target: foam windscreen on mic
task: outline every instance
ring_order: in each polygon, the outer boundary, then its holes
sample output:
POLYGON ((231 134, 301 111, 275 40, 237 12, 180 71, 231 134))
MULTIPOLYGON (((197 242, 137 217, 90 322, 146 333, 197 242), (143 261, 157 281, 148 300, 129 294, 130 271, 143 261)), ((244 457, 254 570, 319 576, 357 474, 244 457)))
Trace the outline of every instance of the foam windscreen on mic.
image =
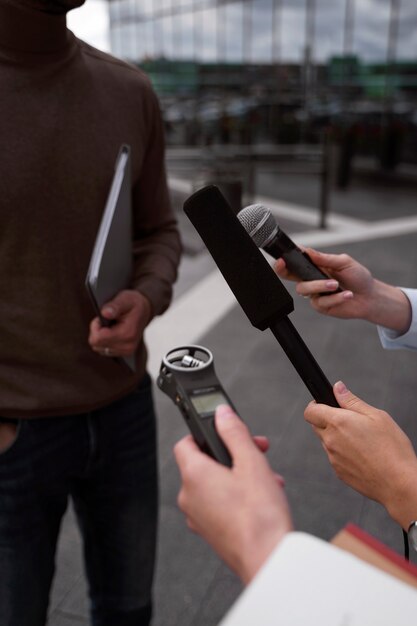
POLYGON ((260 330, 264 330, 294 310, 293 300, 240 222, 217 187, 212 185, 201 189, 188 198, 184 205, 184 211, 198 232, 239 303, 252 324, 260 330))

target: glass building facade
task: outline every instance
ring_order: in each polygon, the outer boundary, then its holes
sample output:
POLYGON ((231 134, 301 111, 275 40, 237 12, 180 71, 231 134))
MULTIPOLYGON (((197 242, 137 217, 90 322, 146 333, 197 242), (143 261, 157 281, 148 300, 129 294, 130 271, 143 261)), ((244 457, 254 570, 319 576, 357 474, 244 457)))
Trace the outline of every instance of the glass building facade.
POLYGON ((117 56, 139 62, 148 59, 162 58, 200 62, 242 62, 255 64, 309 61, 325 62, 332 56, 355 54, 367 62, 380 62, 396 58, 409 59, 415 55, 417 36, 414 25, 416 15, 415 0, 313 0, 109 0, 111 39, 112 51, 117 56))
POLYGON ((110 0, 110 21, 112 50, 115 55, 132 60, 141 61, 145 59, 166 58, 174 60, 190 60, 200 62, 224 61, 229 62, 273 62, 278 60, 278 36, 281 0, 110 0), (254 46, 254 33, 263 33, 257 39, 256 50, 254 46))
POLYGON ((112 54, 142 67, 150 77, 162 101, 166 118, 177 124, 200 118, 206 126, 227 116, 233 118, 235 129, 250 115, 263 130, 257 135, 290 143, 308 135, 317 136, 316 128, 341 121, 342 128, 354 118, 380 128, 393 112, 414 126, 417 97, 417 30, 414 25, 417 15, 415 0, 285 0, 108 0, 112 54))

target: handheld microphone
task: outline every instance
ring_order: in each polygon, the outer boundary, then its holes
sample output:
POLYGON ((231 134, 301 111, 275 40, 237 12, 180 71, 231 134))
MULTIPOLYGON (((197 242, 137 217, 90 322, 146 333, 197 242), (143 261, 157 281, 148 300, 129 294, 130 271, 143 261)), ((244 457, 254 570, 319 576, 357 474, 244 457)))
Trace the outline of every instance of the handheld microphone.
MULTIPOLYGON (((242 209, 238 214, 238 219, 257 246, 263 249, 275 259, 283 258, 289 271, 296 275, 300 279, 306 281, 328 279, 331 278, 321 270, 318 267, 311 259, 308 254, 300 249, 286 234, 278 225, 270 210, 260 204, 253 204, 242 209)), ((342 292, 340 287, 331 293, 342 292)), ((329 291, 322 294, 329 295, 329 291)))
POLYGON ((270 329, 278 341, 301 378, 315 400, 333 406, 338 406, 331 385, 306 345, 287 316, 294 309, 292 297, 286 289, 243 227, 217 187, 207 186, 196 192, 185 201, 184 211, 196 229, 236 298, 253 326, 261 330, 270 329))

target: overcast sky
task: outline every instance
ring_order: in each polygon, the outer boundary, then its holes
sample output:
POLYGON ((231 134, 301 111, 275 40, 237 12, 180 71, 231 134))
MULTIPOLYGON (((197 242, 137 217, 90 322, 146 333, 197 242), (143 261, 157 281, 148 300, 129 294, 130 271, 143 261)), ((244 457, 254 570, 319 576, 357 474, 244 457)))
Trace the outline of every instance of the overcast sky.
MULTIPOLYGON (((386 55, 390 0, 355 0, 355 24, 353 40, 353 51, 368 60, 382 60, 386 55)), ((316 0, 315 39, 314 57, 321 62, 334 54, 340 54, 343 49, 343 31, 345 4, 346 0, 316 0)), ((84 6, 68 14, 69 27, 81 38, 102 50, 110 51, 108 24, 108 6, 106 0, 88 0, 84 6)), ((281 28, 281 53, 284 60, 298 60, 302 57, 305 45, 305 12, 306 0, 282 0, 283 6, 281 28)), ((180 37, 183 58, 192 56, 193 24, 192 16, 183 15, 180 23, 181 33, 172 33, 172 20, 158 23, 158 40, 161 46, 159 50, 145 49, 145 41, 149 47, 149 32, 137 37, 136 52, 138 56, 164 53, 169 57, 174 37, 180 37)), ((273 0, 252 0, 254 24, 253 42, 251 58, 257 61, 271 61, 271 8, 273 0)), ((401 16, 397 52, 398 58, 417 59, 417 0, 401 0, 401 16)), ((242 14, 241 2, 223 6, 222 24, 226 37, 225 57, 232 61, 240 57, 243 47, 241 36, 242 14)), ((217 22, 214 11, 200 11, 199 18, 204 27, 200 42, 200 57, 208 60, 216 57, 214 30, 217 22)), ((152 6, 152 0, 140 0, 137 4, 145 14, 152 6)), ((191 0, 172 0, 179 3, 189 4, 191 0)), ((170 6, 165 1, 159 6, 170 6)))
POLYGON ((80 8, 69 12, 67 20, 69 28, 80 38, 86 41, 92 45, 104 51, 110 51, 109 28, 108 11, 107 2, 104 0, 89 0, 80 8))

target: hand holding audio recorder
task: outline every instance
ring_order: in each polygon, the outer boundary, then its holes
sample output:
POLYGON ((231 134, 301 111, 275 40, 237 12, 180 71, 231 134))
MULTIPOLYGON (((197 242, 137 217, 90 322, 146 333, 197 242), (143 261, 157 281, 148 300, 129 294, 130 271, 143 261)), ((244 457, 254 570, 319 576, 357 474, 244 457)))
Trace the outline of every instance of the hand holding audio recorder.
POLYGON ((195 345, 189 345, 172 349, 163 358, 157 380, 158 387, 173 400, 181 412, 192 435, 201 449, 222 464, 231 467, 232 461, 229 453, 216 431, 214 420, 216 407, 221 404, 227 404, 235 410, 229 398, 222 387, 214 368, 212 353, 206 347, 195 345))

